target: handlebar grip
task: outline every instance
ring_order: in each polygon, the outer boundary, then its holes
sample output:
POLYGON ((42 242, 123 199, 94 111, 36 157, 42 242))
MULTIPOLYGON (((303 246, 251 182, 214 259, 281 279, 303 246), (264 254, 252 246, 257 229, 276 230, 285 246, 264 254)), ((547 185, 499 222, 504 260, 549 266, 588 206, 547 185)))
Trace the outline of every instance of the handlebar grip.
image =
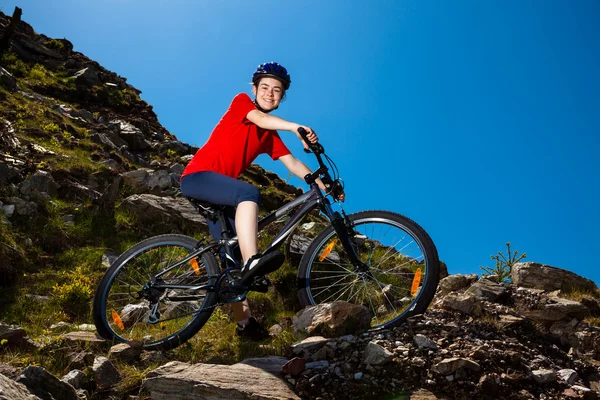
POLYGON ((307 137, 308 133, 303 127, 299 127, 298 129, 298 133, 299 133, 303 140, 310 148, 315 154, 320 154, 324 153, 324 149, 322 145, 319 143, 314 143, 314 144, 309 141, 307 137))

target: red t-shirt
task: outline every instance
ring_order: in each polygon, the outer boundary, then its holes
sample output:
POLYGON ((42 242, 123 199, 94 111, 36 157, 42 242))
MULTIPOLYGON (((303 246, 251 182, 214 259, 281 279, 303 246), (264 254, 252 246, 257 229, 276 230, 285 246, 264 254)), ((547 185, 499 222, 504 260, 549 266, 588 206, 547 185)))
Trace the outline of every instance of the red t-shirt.
POLYGON ((236 178, 249 167, 259 154, 267 153, 274 161, 283 156, 291 153, 278 135, 277 131, 260 128, 246 118, 247 114, 257 108, 248 95, 244 93, 236 95, 227 111, 216 126, 208 140, 197 152, 185 168, 182 176, 201 171, 212 171, 236 178))

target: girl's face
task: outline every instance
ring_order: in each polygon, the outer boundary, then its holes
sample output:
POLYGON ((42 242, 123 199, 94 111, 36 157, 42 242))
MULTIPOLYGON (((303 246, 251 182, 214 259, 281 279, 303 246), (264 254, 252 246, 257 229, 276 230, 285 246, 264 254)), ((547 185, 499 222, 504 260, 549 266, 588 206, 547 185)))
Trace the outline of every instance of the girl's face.
POLYGON ((278 107, 279 103, 280 103, 284 93, 283 84, 279 80, 268 77, 260 79, 257 86, 253 86, 253 92, 260 107, 268 111, 272 110, 278 107))

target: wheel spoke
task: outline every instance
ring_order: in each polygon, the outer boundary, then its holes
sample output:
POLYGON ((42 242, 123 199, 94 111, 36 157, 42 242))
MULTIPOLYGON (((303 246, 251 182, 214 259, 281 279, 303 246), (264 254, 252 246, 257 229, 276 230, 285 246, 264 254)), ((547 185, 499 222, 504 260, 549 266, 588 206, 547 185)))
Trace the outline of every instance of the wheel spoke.
POLYGON ((394 326, 409 314, 424 311, 433 296, 438 279, 437 274, 438 263, 435 249, 422 229, 412 222, 397 214, 378 211, 356 213, 352 217, 354 234, 351 240, 351 244, 358 258, 368 269, 364 272, 359 265, 353 265, 340 239, 332 228, 318 236, 303 259, 302 272, 310 283, 306 290, 309 304, 317 304, 335 300, 342 300, 367 306, 373 316, 372 327, 394 326), (328 254, 330 243, 336 243, 334 252, 328 254), (318 261, 321 254, 327 254, 325 261, 318 261), (412 287, 418 288, 415 294, 411 294, 412 287), (415 281, 416 273, 423 277, 415 281), (424 298, 422 295, 426 286, 428 288, 424 298), (425 239, 427 246, 422 245, 425 239))

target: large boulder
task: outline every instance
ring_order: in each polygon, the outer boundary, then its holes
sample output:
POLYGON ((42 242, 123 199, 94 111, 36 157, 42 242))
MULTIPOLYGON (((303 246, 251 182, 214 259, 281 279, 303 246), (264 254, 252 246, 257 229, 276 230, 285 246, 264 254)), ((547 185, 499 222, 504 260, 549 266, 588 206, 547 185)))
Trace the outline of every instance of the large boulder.
POLYGON ((478 281, 469 287, 464 293, 467 294, 472 294, 477 297, 490 301, 496 301, 500 297, 506 292, 506 288, 486 278, 483 278, 478 281))
POLYGON ((134 214, 139 221, 144 221, 166 225, 172 225, 177 227, 186 226, 196 229, 206 225, 206 221, 190 203, 185 198, 173 198, 161 197, 149 194, 140 194, 127 197, 120 206, 134 214))
POLYGON ((43 193, 45 193, 51 196, 55 196, 59 187, 49 172, 39 170, 30 176, 21 184, 20 189, 21 193, 25 195, 33 195, 37 196, 43 193))
POLYGON ((1 374, 0 375, 0 400, 40 400, 39 397, 34 395, 29 392, 26 386, 21 383, 16 382, 9 378, 1 374))
POLYGON ((546 291, 565 290, 597 291, 599 289, 594 282, 588 279, 582 277, 570 271, 534 262, 524 262, 513 265, 511 272, 511 278, 512 282, 515 286, 546 290, 546 291))
POLYGON ((171 187, 172 183, 171 177, 168 171, 162 170, 155 171, 151 169, 141 168, 140 169, 127 172, 122 174, 125 184, 131 187, 135 192, 140 193, 151 191, 159 192, 171 187))
POLYGON ((24 369, 22 373, 16 381, 23 384, 28 388, 30 392, 43 399, 79 400, 76 389, 70 384, 61 380, 48 372, 44 368, 36 366, 30 366, 24 369))
POLYGON ((151 143, 146 138, 140 129, 133 125, 127 122, 120 120, 115 120, 110 122, 115 128, 119 136, 128 144, 129 148, 133 151, 141 151, 151 148, 151 143))
POLYGON ((214 399, 222 398, 233 399, 262 399, 266 400, 287 399, 295 400, 299 398, 282 379, 267 371, 244 362, 232 365, 206 364, 190 364, 174 361, 168 363, 157 369, 148 373, 142 385, 145 390, 149 391, 152 400, 182 400, 207 398, 214 399))
POLYGON ((337 301, 332 303, 325 303, 307 307, 296 314, 293 318, 293 323, 295 331, 304 333, 310 335, 320 334, 326 337, 336 337, 361 332, 370 328, 371 315, 368 309, 363 306, 341 301, 337 301))
POLYGON ((7 71, 4 68, 0 67, 0 85, 1 85, 5 87, 11 91, 15 90, 17 87, 17 83, 15 78, 7 71))
POLYGON ((450 275, 440 280, 438 287, 441 294, 447 294, 454 291, 459 291, 466 288, 478 279, 476 274, 461 275, 463 274, 453 274, 455 275, 450 275))

